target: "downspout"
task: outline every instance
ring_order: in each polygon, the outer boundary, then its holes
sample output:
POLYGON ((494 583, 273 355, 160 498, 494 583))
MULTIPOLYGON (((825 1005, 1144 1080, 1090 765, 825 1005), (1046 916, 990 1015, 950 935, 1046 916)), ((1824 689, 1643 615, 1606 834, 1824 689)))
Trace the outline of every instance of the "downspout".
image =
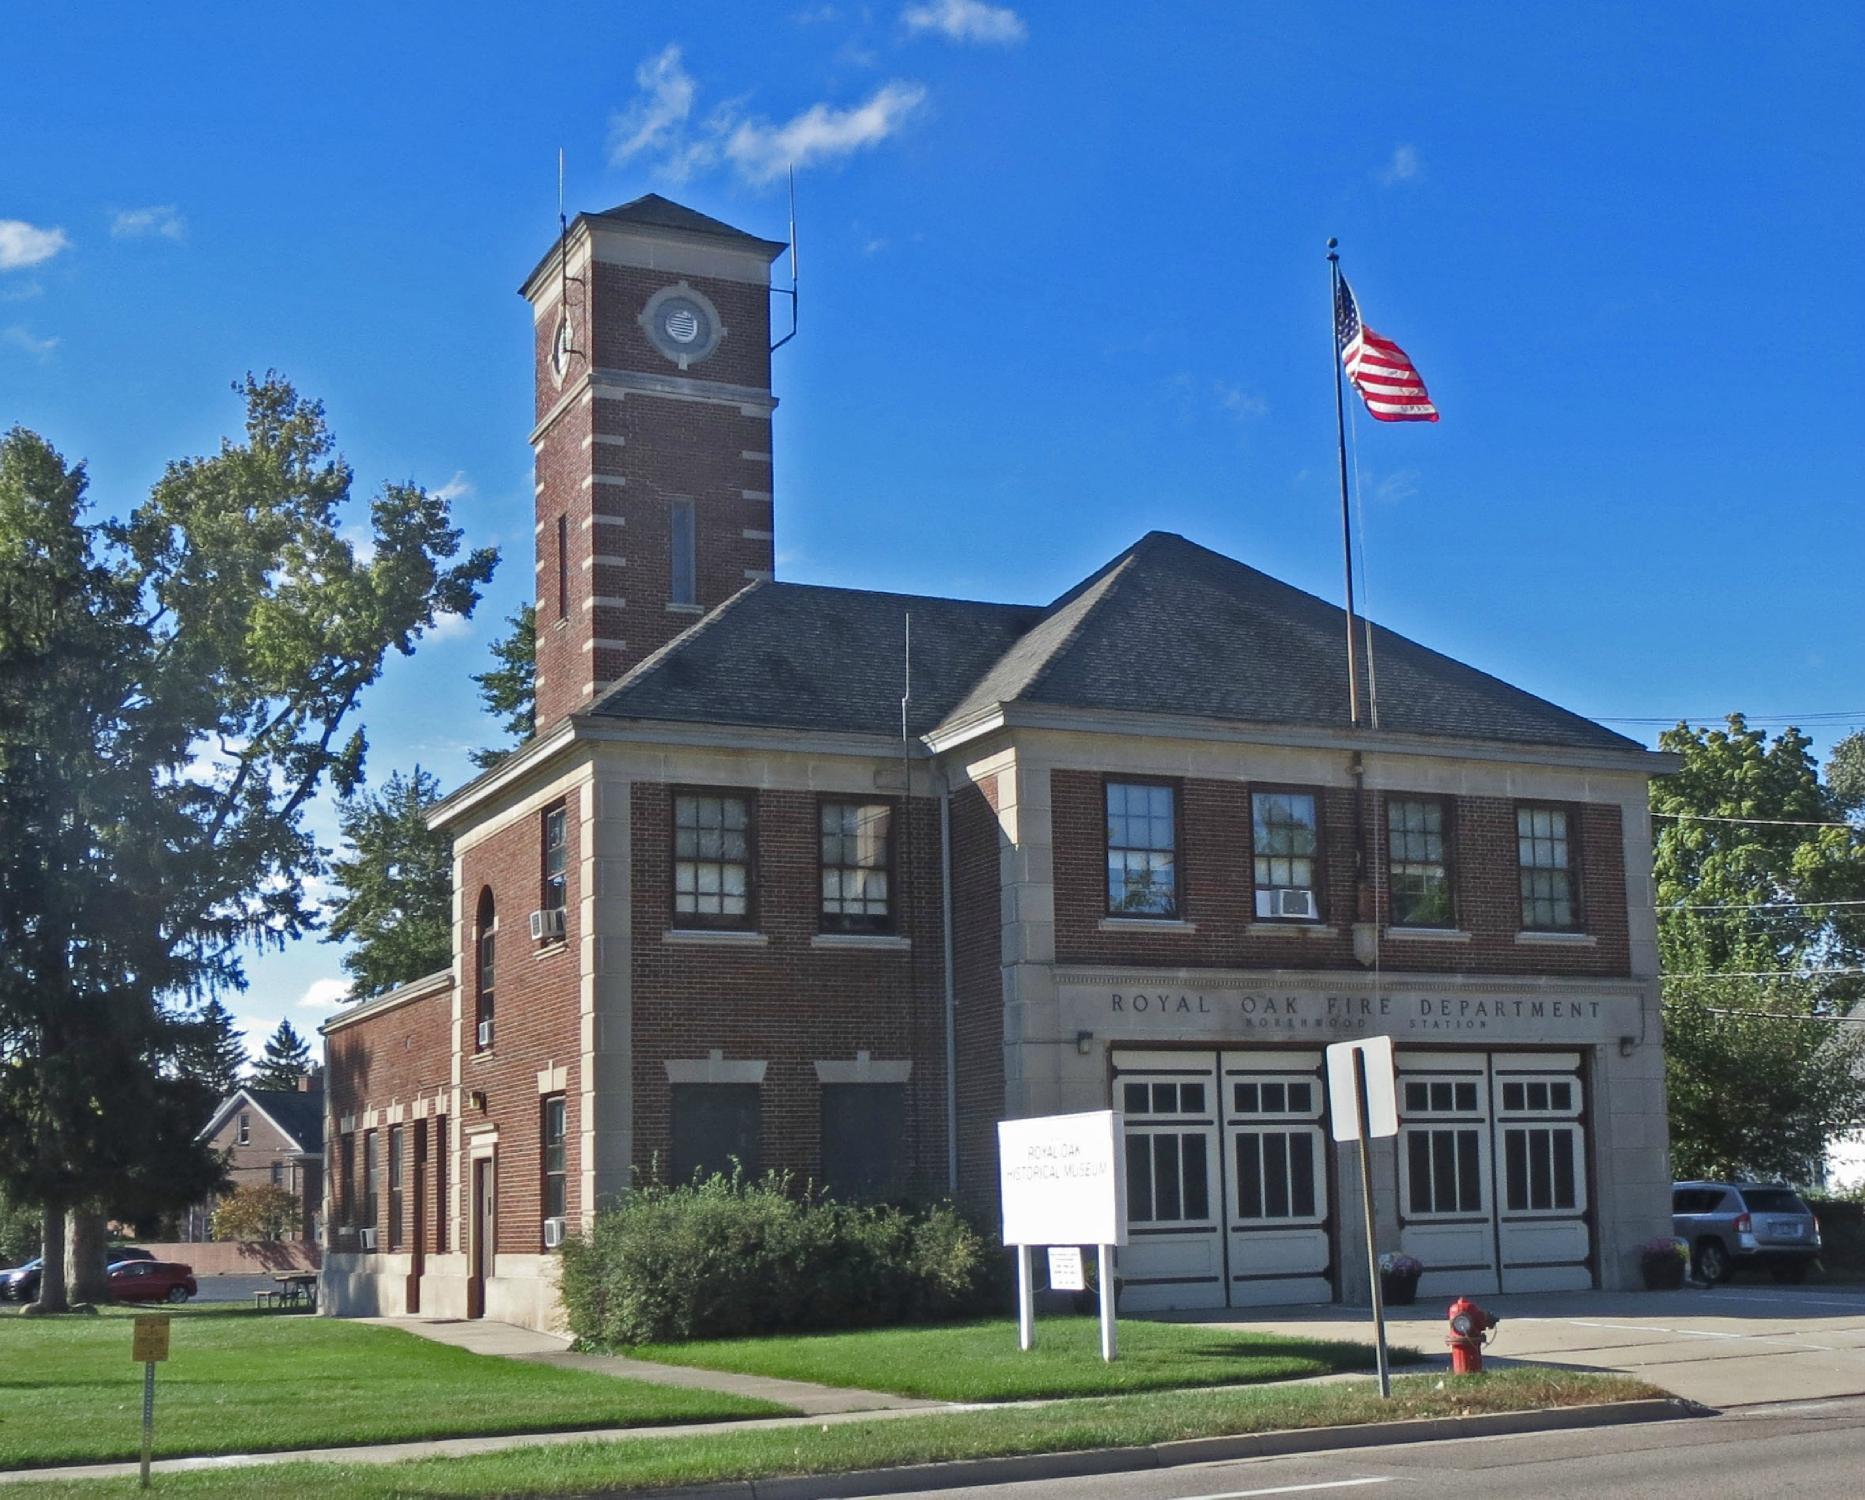
POLYGON ((948 785, 940 794, 942 944, 943 948, 943 988, 945 1011, 945 1065, 948 1193, 956 1199, 959 1184, 958 1121, 956 1019, 956 1001, 954 971, 954 921, 951 882, 951 847, 950 790, 948 785))

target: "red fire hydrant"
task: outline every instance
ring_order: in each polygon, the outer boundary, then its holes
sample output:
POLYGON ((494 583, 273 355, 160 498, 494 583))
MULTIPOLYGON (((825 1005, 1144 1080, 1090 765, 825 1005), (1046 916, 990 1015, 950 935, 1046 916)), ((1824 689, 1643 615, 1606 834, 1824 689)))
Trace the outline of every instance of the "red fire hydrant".
POLYGON ((1448 1308, 1450 1332, 1446 1340, 1452 1355, 1452 1373, 1458 1375, 1482 1373, 1482 1347, 1500 1320, 1466 1297, 1461 1297, 1448 1308))

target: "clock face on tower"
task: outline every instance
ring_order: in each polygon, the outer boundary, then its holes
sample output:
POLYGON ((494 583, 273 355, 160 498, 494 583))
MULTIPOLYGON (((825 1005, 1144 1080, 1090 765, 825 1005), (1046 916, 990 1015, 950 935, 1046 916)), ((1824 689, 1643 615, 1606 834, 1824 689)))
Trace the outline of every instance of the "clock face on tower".
POLYGON ((703 294, 683 282, 663 289, 650 298, 639 320, 656 349, 683 370, 709 357, 715 350, 724 333, 715 307, 703 294))

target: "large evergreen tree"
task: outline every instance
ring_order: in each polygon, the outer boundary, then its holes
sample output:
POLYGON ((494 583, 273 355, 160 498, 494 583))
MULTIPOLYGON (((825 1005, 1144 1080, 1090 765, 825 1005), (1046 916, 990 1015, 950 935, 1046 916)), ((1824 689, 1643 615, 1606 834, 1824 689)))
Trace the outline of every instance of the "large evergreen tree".
POLYGON ((255 1088, 285 1090, 297 1089, 300 1080, 311 1069, 311 1048, 299 1034, 288 1019, 282 1019, 266 1043, 262 1058, 254 1069, 251 1082, 255 1088))
POLYGON ((247 1066, 246 1048, 232 1017, 218 997, 210 997, 204 1006, 189 1018, 180 1047, 179 1069, 199 1081, 218 1098, 224 1098, 240 1086, 247 1066))
POLYGON ((317 920, 302 883, 319 859, 301 811, 322 784, 351 791, 360 776, 364 739, 345 725, 391 650, 407 653, 443 612, 469 613, 496 559, 487 551, 462 558, 445 501, 411 486, 388 486, 371 502, 368 547, 348 541, 351 472, 334 451, 321 409, 272 376, 245 381, 246 433, 211 456, 172 463, 144 503, 118 523, 98 524, 84 514, 84 477, 38 436, 17 429, 0 442, 0 1063, 0 1189, 45 1211, 44 1308, 62 1309, 64 1214, 137 1191, 193 1197, 220 1169, 179 1125, 180 1058, 190 1030, 169 1007, 241 982, 245 945, 286 942, 317 920))
POLYGON ((1661 748, 1683 756, 1682 769, 1653 783, 1654 861, 1663 980, 1673 1170, 1679 1175, 1807 1176, 1831 1137, 1865 1123, 1865 1037, 1839 1021, 1865 992, 1856 972, 1865 958, 1865 830, 1845 826, 1843 797, 1820 779, 1806 736, 1791 728, 1772 740, 1735 714, 1725 730, 1679 726, 1661 736, 1661 748))
POLYGON ((475 750, 470 757, 483 770, 499 764, 533 734, 535 713, 535 607, 528 603, 508 620, 509 632, 491 645, 495 666, 475 676, 486 711, 500 719, 502 729, 518 743, 508 747, 475 750))
POLYGON ((437 779, 417 765, 408 777, 393 773, 378 793, 360 792, 339 802, 338 817, 347 852, 331 863, 332 878, 342 894, 330 919, 327 941, 349 941, 341 966, 352 977, 351 998, 365 999, 448 966, 451 956, 452 853, 450 837, 427 827, 426 814, 441 792, 437 779))

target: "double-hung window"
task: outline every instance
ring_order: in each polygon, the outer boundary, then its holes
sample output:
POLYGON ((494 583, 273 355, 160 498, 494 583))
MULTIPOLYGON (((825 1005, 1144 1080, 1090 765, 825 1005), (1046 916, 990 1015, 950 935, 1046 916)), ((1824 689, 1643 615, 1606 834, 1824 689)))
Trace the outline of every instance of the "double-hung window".
POLYGON ((1317 794, 1309 791, 1269 790, 1252 794, 1252 820, 1255 914, 1261 920, 1320 920, 1322 913, 1319 879, 1319 827, 1317 794))
POLYGON ((1444 802, 1434 798, 1394 797, 1387 800, 1388 867, 1391 919, 1393 925, 1435 928, 1451 928, 1455 921, 1450 877, 1448 823, 1444 802))
POLYGON ((753 920, 753 815, 751 799, 745 794, 697 791, 676 793, 673 798, 673 902, 675 925, 685 927, 749 928, 753 920))
POLYGON ((403 1241, 403 1162, 404 1126, 391 1124, 388 1131, 388 1158, 387 1162, 388 1212, 387 1232, 388 1248, 394 1250, 401 1248, 403 1241))
POLYGON ((567 1106, 565 1096, 560 1094, 543 1098, 542 1105, 542 1209, 544 1219, 561 1219, 567 1214, 567 1106))
POLYGON ((1176 844, 1177 840, 1176 792, 1172 784, 1109 780, 1105 787, 1105 828, 1107 880, 1106 911, 1113 916, 1176 919, 1180 913, 1176 844))
POLYGON ((563 911, 567 904, 567 808, 559 805, 547 810, 543 816, 542 906, 546 910, 563 911))
POLYGON ((1580 926, 1580 909, 1573 870, 1573 848, 1568 810, 1560 807, 1524 804, 1517 807, 1517 825, 1522 921, 1524 929, 1534 931, 1574 931, 1580 926))
POLYGON ((820 927, 827 932, 889 932, 894 927, 892 887, 894 807, 888 803, 824 799, 819 805, 819 845, 821 894, 820 927))

